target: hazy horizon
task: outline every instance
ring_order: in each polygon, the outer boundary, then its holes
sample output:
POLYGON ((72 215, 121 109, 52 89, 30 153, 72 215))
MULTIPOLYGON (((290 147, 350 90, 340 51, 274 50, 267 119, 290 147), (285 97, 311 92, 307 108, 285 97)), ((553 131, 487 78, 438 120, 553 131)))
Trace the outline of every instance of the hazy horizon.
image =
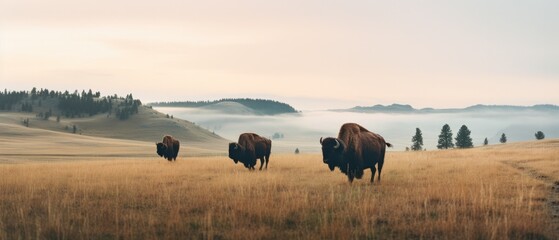
POLYGON ((299 109, 325 109, 398 103, 409 104, 417 108, 431 107, 440 108, 463 107, 479 104, 505 104, 512 105, 559 104, 559 60, 559 17, 556 13, 559 2, 550 0, 524 2, 496 1, 481 1, 453 2, 435 0, 403 3, 390 1, 287 1, 275 2, 247 0, 231 2, 222 0, 195 2, 173 0, 153 2, 119 1, 78 2, 67 0, 42 1, 36 0, 7 0, 0 3, 0 88, 27 90, 33 87, 55 89, 93 89, 106 94, 132 94, 145 102, 160 101, 204 100, 244 97, 272 99, 288 103, 299 109))

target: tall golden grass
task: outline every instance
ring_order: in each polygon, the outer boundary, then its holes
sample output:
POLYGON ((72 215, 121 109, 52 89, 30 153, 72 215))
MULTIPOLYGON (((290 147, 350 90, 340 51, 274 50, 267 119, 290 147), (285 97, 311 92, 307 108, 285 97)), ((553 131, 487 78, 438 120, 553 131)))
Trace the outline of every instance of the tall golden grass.
POLYGON ((349 185, 345 176, 338 171, 330 172, 322 162, 320 155, 272 155, 268 171, 248 171, 225 157, 216 157, 180 159, 174 164, 158 158, 129 160, 116 158, 100 161, 0 164, 0 239, 554 239, 558 237, 548 202, 550 191, 549 184, 503 162, 535 159, 557 159, 557 148, 536 147, 519 150, 515 148, 481 148, 477 149, 421 152, 391 152, 387 155, 381 183, 369 184, 370 172, 366 172, 364 178, 349 185))

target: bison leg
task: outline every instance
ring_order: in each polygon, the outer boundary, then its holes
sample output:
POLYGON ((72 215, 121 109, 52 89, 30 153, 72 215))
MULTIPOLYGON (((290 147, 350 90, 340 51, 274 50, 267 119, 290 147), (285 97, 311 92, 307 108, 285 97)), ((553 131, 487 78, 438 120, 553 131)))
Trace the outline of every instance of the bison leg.
MULTIPOLYGON (((371 167, 371 170, 372 174, 370 182, 373 183, 374 181, 374 177, 376 172, 376 168, 374 167, 375 166, 371 167)), ((380 170, 379 173, 380 175, 380 170)))
POLYGON ((255 161, 257 160, 254 160, 254 161, 248 164, 248 169, 251 171, 255 170, 254 166, 256 165, 255 161))
POLYGON ((265 162, 264 157, 261 157, 260 160, 260 164, 261 162, 259 170, 261 171, 264 164, 264 160, 265 162))
POLYGON ((269 160, 269 156, 267 156, 265 160, 266 165, 265 168, 267 171, 267 168, 269 160))
POLYGON ((383 165, 383 161, 380 161, 378 164, 378 182, 380 182, 381 178, 381 172, 383 165))

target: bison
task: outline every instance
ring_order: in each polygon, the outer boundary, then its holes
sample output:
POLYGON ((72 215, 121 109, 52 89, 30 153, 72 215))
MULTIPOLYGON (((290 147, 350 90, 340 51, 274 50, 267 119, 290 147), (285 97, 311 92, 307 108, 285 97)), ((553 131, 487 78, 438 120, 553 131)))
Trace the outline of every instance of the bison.
POLYGON ((337 138, 329 137, 319 139, 322 146, 323 162, 327 165, 332 172, 337 166, 342 173, 346 174, 350 183, 352 183, 354 178, 361 179, 365 169, 370 168, 372 172, 370 183, 373 183, 376 170, 375 165, 378 165, 378 182, 381 178, 381 173, 384 161, 386 146, 390 147, 393 145, 384 141, 383 137, 375 133, 369 131, 360 125, 353 123, 346 123, 341 127, 337 138))
POLYGON ((271 151, 271 140, 260 136, 254 133, 244 133, 240 135, 237 143, 234 142, 229 144, 229 156, 236 164, 239 162, 243 163, 245 167, 251 170, 255 170, 256 160, 259 159, 261 163, 259 171, 260 169, 261 171, 265 161, 266 166, 266 170, 267 168, 271 151))
POLYGON ((169 161, 175 160, 175 162, 178 155, 178 154, 180 146, 180 142, 172 137, 173 136, 164 136, 163 141, 158 143, 156 143, 157 153, 159 156, 164 158, 168 160, 169 161))

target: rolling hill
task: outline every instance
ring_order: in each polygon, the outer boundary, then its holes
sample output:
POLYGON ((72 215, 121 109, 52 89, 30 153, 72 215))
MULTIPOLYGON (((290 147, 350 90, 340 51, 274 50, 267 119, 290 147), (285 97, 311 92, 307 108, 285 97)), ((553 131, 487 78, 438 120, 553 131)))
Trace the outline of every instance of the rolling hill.
POLYGON ((138 141, 153 143, 161 140, 164 135, 171 135, 180 140, 186 146, 190 146, 218 153, 225 153, 226 146, 229 141, 190 122, 185 120, 170 117, 145 106, 141 106, 137 114, 133 115, 127 120, 120 120, 113 116, 109 116, 105 114, 98 114, 91 117, 77 118, 63 118, 58 122, 52 118, 45 120, 38 118, 32 113, 24 113, 4 112, 0 113, 0 122, 7 126, 23 126, 22 121, 29 118, 29 129, 39 129, 67 134, 71 136, 82 135, 100 138, 105 138, 138 141), (72 134, 73 130, 73 126, 76 126, 76 134, 72 134))
POLYGON ((2 127, 0 131, 3 141, 7 144, 3 144, 4 152, 8 153, 19 150, 11 145, 13 141, 12 137, 20 133, 23 138, 19 139, 19 143, 32 143, 27 145, 33 146, 42 141, 49 141, 48 147, 56 151, 71 155, 74 150, 63 143, 67 143, 71 146, 77 144, 86 152, 91 150, 91 154, 104 154, 96 152, 96 146, 113 145, 123 145, 132 150, 123 154, 128 155, 146 154, 154 155, 154 148, 153 143, 160 141, 164 135, 171 135, 178 139, 182 142, 182 153, 192 150, 191 154, 224 154, 229 141, 186 120, 178 119, 156 111, 149 107, 141 104, 140 100, 134 99, 130 93, 126 98, 115 96, 101 97, 99 92, 95 93, 82 91, 81 95, 77 90, 74 93, 34 89, 30 91, 11 92, 5 91, 0 93, 0 123, 2 127))
POLYGON ((269 115, 274 115, 288 113, 298 113, 293 107, 288 104, 272 100, 260 99, 238 98, 233 98, 231 99, 223 99, 212 101, 203 101, 163 102, 149 103, 148 105, 156 107, 174 107, 197 108, 212 110, 222 113, 235 114, 269 115))

